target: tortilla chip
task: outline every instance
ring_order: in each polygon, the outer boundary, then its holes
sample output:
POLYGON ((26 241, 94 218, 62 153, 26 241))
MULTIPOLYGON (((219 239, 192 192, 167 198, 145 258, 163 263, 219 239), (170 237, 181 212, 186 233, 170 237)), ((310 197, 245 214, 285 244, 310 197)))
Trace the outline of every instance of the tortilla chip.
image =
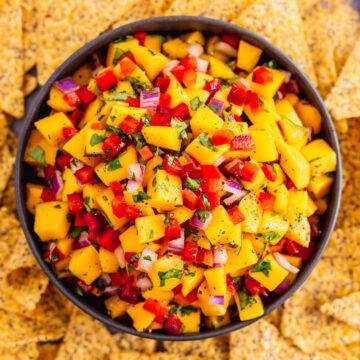
POLYGON ((39 352, 35 342, 19 346, 6 347, 0 346, 1 359, 4 360, 35 360, 39 358, 39 352))
POLYGON ((80 359, 90 359, 94 360, 99 359, 103 359, 110 355, 116 348, 116 343, 114 339, 104 326, 79 310, 75 310, 72 315, 70 321, 69 326, 56 358, 57 360, 80 359))
POLYGON ((323 304, 320 308, 320 310, 323 314, 334 317, 336 319, 347 323, 347 324, 360 327, 360 292, 355 292, 344 297, 338 298, 331 302, 323 304))
POLYGON ((36 76, 34 76, 30 74, 25 74, 24 83, 24 95, 27 96, 31 94, 37 87, 38 85, 36 76))
POLYGON ((0 112, 0 148, 3 147, 6 142, 7 135, 9 130, 8 129, 8 122, 6 117, 5 114, 4 114, 0 112))
POLYGON ((3 192, 12 174, 15 161, 15 159, 10 152, 10 151, 7 145, 6 145, 0 149, 0 195, 3 192))
POLYGON ((89 2, 85 2, 81 0, 66 1, 60 0, 39 0, 35 2, 35 8, 38 20, 38 24, 36 30, 36 58, 39 84, 43 85, 55 69, 68 57, 87 42, 95 38, 110 27, 112 23, 126 14, 130 6, 135 0, 123 0, 120 7, 118 1, 114 0, 96 0, 89 2))
POLYGON ((348 129, 348 123, 347 119, 343 119, 337 120, 334 121, 334 119, 333 119, 333 123, 335 127, 335 129, 338 134, 347 133, 348 129))
POLYGON ((10 210, 14 212, 16 211, 16 197, 15 190, 14 177, 12 176, 9 181, 4 191, 3 196, 1 199, 1 206, 5 206, 6 207, 10 210))
POLYGON ((283 308, 284 307, 280 306, 265 317, 263 318, 267 321, 278 328, 279 328, 281 323, 281 319, 283 308))
POLYGON ((346 347, 350 354, 356 358, 357 359, 359 359, 360 357, 360 342, 355 343, 351 344, 346 347))
POLYGON ((201 360, 200 356, 192 355, 186 356, 182 355, 178 355, 170 354, 166 352, 160 352, 152 354, 145 354, 140 352, 132 351, 127 351, 123 352, 120 352, 116 354, 112 354, 110 360, 201 360))
POLYGON ((170 353, 178 356, 183 355, 193 355, 209 359, 216 359, 220 360, 224 359, 228 359, 228 354, 229 348, 228 337, 220 337, 216 338, 208 339, 201 341, 195 341, 173 342, 165 341, 164 344, 165 349, 170 353))
POLYGON ((0 3, 0 27, 2 34, 0 41, 0 49, 4 50, 1 52, 0 63, 0 109, 13 116, 19 118, 23 117, 24 111, 23 78, 23 64, 22 53, 23 49, 22 36, 22 16, 20 4, 20 0, 13 0, 0 3))
POLYGON ((114 338, 121 352, 126 351, 135 351, 150 354, 155 352, 157 347, 157 341, 149 339, 141 338, 128 334, 122 333, 114 334, 114 338))
POLYGON ((335 119, 351 118, 360 117, 360 69, 359 65, 360 61, 360 40, 356 43, 355 47, 341 72, 339 77, 326 100, 326 106, 335 119))
POLYGON ((39 354, 39 360, 54 360, 56 357, 60 344, 54 343, 39 343, 37 346, 37 347, 39 354))
POLYGON ((18 140, 13 131, 10 130, 7 135, 7 138, 6 143, 12 156, 15 158, 16 157, 16 153, 18 144, 18 140))
POLYGON ((205 8, 208 4, 208 2, 204 0, 174 0, 170 7, 169 8, 166 12, 165 15, 171 16, 174 15, 201 15, 205 8))
POLYGON ((296 0, 275 0, 271 1, 265 0, 257 0, 254 4, 245 9, 233 22, 238 25, 256 33, 264 37, 278 47, 293 59, 307 75, 314 85, 317 85, 317 82, 312 62, 311 55, 305 37, 304 29, 297 5, 296 0))
POLYGON ((23 40, 23 51, 24 71, 26 72, 35 66, 36 62, 36 37, 35 39, 36 20, 35 5, 33 0, 24 0, 21 2, 22 12, 22 18, 23 40))
POLYGON ((353 356, 352 356, 350 352, 348 351, 346 347, 340 347, 342 348, 337 348, 331 349, 324 351, 320 351, 316 353, 317 359, 322 360, 345 360, 343 359, 350 360, 357 360, 359 359, 353 356))
POLYGON ((203 16, 222 20, 229 21, 238 16, 244 9, 253 4, 255 0, 240 0, 236 1, 230 0, 217 1, 219 2, 214 1, 208 2, 208 3, 201 14, 203 16))

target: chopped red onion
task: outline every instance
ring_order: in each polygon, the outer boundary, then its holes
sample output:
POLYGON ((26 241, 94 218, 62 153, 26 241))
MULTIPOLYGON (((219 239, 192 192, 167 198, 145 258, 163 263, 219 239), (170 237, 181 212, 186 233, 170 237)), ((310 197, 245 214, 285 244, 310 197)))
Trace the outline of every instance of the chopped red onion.
POLYGON ((160 94, 160 89, 157 87, 149 91, 143 89, 140 93, 140 107, 143 108, 154 111, 156 111, 158 104, 159 106, 160 94))
POLYGON ((198 218, 196 215, 191 218, 190 221, 191 225, 198 228, 202 229, 206 229, 210 223, 213 217, 212 213, 211 213, 207 211, 203 211, 206 212, 208 214, 206 220, 203 222, 199 219, 198 218))
POLYGON ((314 140, 314 132, 312 127, 311 127, 309 128, 308 129, 308 141, 310 142, 314 140))
POLYGON ((187 48, 189 55, 196 57, 198 57, 203 54, 204 50, 203 46, 198 43, 191 43, 187 48))
POLYGON ((178 254, 182 253, 185 243, 185 238, 184 229, 181 229, 181 236, 180 238, 169 241, 168 246, 168 250, 173 253, 178 254))
POLYGON ((284 91, 281 89, 279 89, 276 94, 277 98, 280 100, 284 99, 286 95, 284 91))
POLYGON ((141 184, 141 182, 139 181, 129 180, 127 184, 127 187, 126 188, 128 192, 132 193, 138 190, 141 184))
POLYGON ((281 267, 293 274, 297 274, 299 271, 299 269, 291 264, 286 258, 285 256, 278 252, 274 253, 274 257, 281 267))
POLYGON ((230 206, 234 205, 240 201, 240 200, 249 192, 245 190, 241 190, 235 193, 223 200, 225 204, 225 205, 230 206))
POLYGON ((242 163, 241 160, 237 159, 235 159, 226 164, 225 168, 228 172, 232 174, 236 172, 238 169, 240 164, 242 163))
POLYGON ((104 71, 104 67, 101 65, 100 65, 94 69, 91 74, 93 76, 91 77, 96 77, 103 69, 104 71))
POLYGON ((55 87, 65 94, 68 94, 73 92, 79 89, 80 88, 78 84, 70 77, 67 77, 55 82, 55 87))
POLYGON ((289 71, 281 70, 280 70, 285 76, 284 82, 287 83, 290 81, 292 75, 291 74, 289 71))
POLYGON ((235 181, 231 180, 224 180, 223 190, 225 190, 225 191, 233 194, 238 193, 238 191, 242 189, 240 185, 235 181))
POLYGON ((56 196, 58 196, 62 193, 64 185, 61 174, 62 173, 58 170, 56 170, 52 178, 52 186, 56 196))
POLYGON ((300 89, 298 84, 296 80, 290 80, 286 85, 286 90, 288 93, 292 93, 297 94, 300 92, 300 89))
POLYGON ((226 160, 225 156, 220 156, 219 158, 215 160, 214 165, 214 166, 218 167, 226 160))
POLYGON ((56 250, 56 245, 57 245, 55 241, 51 241, 53 242, 50 242, 49 249, 49 258, 51 259, 54 254, 55 248, 56 250))
POLYGON ((237 55, 237 50, 227 43, 222 41, 220 41, 214 44, 214 49, 217 51, 219 51, 226 55, 230 57, 236 57, 237 55))
POLYGON ((103 273, 100 277, 105 283, 106 286, 110 285, 111 281, 111 278, 109 274, 107 273, 103 273))
POLYGON ((120 245, 115 249, 114 253, 117 259, 120 268, 125 268, 126 266, 126 262, 124 253, 123 249, 121 245, 120 245))
POLYGON ((138 277, 136 282, 136 286, 140 288, 143 291, 145 291, 153 287, 152 281, 150 279, 147 274, 143 273, 141 273, 138 277))
POLYGON ((171 74, 171 70, 175 67, 180 64, 180 61, 178 60, 172 60, 168 62, 165 66, 163 70, 163 74, 166 76, 170 76, 171 74))
POLYGON ((121 287, 119 286, 107 286, 104 290, 103 292, 108 295, 115 295, 120 293, 121 291, 121 287))
POLYGON ((206 73, 208 69, 209 63, 208 61, 201 58, 197 58, 197 67, 196 69, 197 71, 206 73))
POLYGON ((93 285, 88 285, 82 281, 80 280, 79 280, 76 282, 79 287, 86 293, 88 294, 92 292, 91 291, 95 288, 94 287, 93 285))
POLYGON ((291 284, 290 284, 288 280, 285 279, 274 291, 275 293, 279 295, 283 294, 286 290, 288 290, 291 284))
POLYGON ((141 256, 138 263, 137 269, 141 271, 149 272, 153 266, 153 265, 157 260, 158 256, 156 252, 152 250, 148 247, 145 247, 142 252, 141 256))
POLYGON ((89 236, 88 232, 84 231, 83 232, 82 231, 78 240, 78 243, 81 248, 86 247, 91 245, 91 242, 89 240, 89 236))
POLYGON ((249 83, 246 79, 242 78, 241 78, 237 80, 239 82, 243 85, 245 86, 246 90, 250 90, 251 88, 249 83))
POLYGON ((217 296, 211 295, 209 298, 209 304, 212 305, 224 305, 224 296, 217 296))
POLYGON ((217 115, 221 116, 224 108, 224 103, 220 100, 218 100, 213 98, 209 101, 208 105, 210 109, 214 111, 217 115))
POLYGON ((75 173, 78 170, 84 167, 85 165, 84 163, 79 160, 78 160, 75 158, 73 158, 70 162, 70 166, 71 170, 75 173))
POLYGON ((197 167, 197 163, 196 162, 189 154, 184 151, 183 150, 182 154, 187 161, 196 167, 197 167))
POLYGON ((145 166, 145 165, 137 163, 133 164, 130 164, 129 168, 128 169, 128 178, 134 181, 141 182, 142 182, 144 176, 145 166))
POLYGON ((217 264, 222 265, 226 263, 228 258, 227 251, 225 247, 215 247, 213 253, 213 260, 214 264, 217 264))

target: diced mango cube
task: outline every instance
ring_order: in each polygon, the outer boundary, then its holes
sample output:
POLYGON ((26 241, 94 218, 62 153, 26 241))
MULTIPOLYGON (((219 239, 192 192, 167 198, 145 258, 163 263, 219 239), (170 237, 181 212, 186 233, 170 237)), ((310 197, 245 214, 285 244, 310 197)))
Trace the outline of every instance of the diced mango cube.
POLYGON ((268 243, 272 245, 278 243, 285 234, 289 228, 289 224, 287 220, 282 216, 272 211, 264 211, 263 213, 261 222, 258 231, 259 235, 268 243))
POLYGON ((187 47, 188 49, 188 44, 179 38, 175 38, 167 41, 163 44, 163 49, 166 54, 171 58, 173 59, 186 57, 188 53, 187 47))
POLYGON ((224 300, 224 304, 222 305, 213 305, 209 303, 210 298, 211 294, 209 290, 209 288, 206 281, 205 281, 199 286, 198 291, 198 293, 197 291, 199 304, 202 312, 205 316, 222 316, 226 314, 227 308, 228 307, 231 296, 230 292, 228 291, 225 292, 224 300))
POLYGON ((166 291, 152 288, 148 290, 142 292, 142 296, 146 299, 155 299, 162 303, 164 305, 168 305, 174 297, 174 293, 171 291, 166 291))
POLYGON ((88 129, 85 136, 85 151, 86 155, 91 156, 103 155, 104 153, 102 146, 105 139, 105 135, 103 130, 88 129))
POLYGON ((156 171, 158 171, 161 164, 162 164, 163 160, 160 156, 154 156, 154 157, 147 161, 144 173, 144 176, 142 184, 144 187, 148 185, 150 180, 152 180, 154 175, 156 171))
POLYGON ((257 64, 259 60, 263 50, 247 42, 246 41, 240 40, 237 57, 237 67, 248 72, 252 71, 257 64))
POLYGON ((289 222, 289 228, 285 236, 289 239, 294 241, 305 247, 308 247, 311 239, 310 232, 310 225, 307 216, 302 214, 296 213, 287 213, 287 219, 289 222))
POLYGON ((178 128, 165 126, 150 126, 148 127, 143 127, 142 133, 145 139, 148 144, 175 151, 179 151, 181 146, 181 139, 178 128))
POLYGON ((320 199, 327 195, 330 191, 335 178, 326 174, 325 175, 315 176, 311 177, 309 185, 307 189, 314 198, 315 199, 320 199))
POLYGON ((63 173, 62 176, 63 181, 64 185, 62 193, 62 199, 63 201, 67 201, 67 195, 74 193, 81 193, 82 191, 83 186, 79 184, 75 175, 70 168, 66 168, 63 173))
POLYGON ((289 191, 288 212, 295 213, 299 213, 303 215, 306 214, 306 211, 308 203, 308 194, 306 190, 299 190, 291 189, 289 191))
POLYGON ((83 186, 83 200, 86 206, 91 209, 99 209, 99 207, 96 202, 96 198, 102 193, 104 192, 106 188, 102 183, 99 183, 93 184, 88 183, 83 186))
POLYGON ((239 313, 239 317, 241 321, 245 321, 257 318, 263 315, 264 313, 264 307, 261 299, 259 295, 256 295, 252 297, 253 301, 249 302, 246 306, 242 308, 240 302, 241 301, 237 302, 238 306, 239 313))
POLYGON ((57 241, 56 247, 63 255, 67 256, 71 253, 72 249, 72 246, 74 242, 74 239, 70 238, 66 238, 58 240, 57 241))
POLYGON ((26 185, 26 206, 27 210, 33 214, 35 213, 35 211, 36 205, 42 202, 41 195, 44 188, 45 187, 40 185, 28 183, 26 185))
POLYGON ((253 125, 249 128, 249 132, 254 141, 255 145, 255 149, 250 156, 253 160, 261 162, 272 162, 278 160, 278 153, 276 148, 275 141, 270 131, 265 128, 262 128, 257 125, 253 125))
POLYGON ((165 222, 164 224, 165 216, 161 214, 159 215, 147 216, 139 217, 135 219, 135 224, 138 236, 139 242, 142 243, 146 243, 150 242, 155 241, 161 238, 165 235, 165 222))
POLYGON ((255 193, 249 192, 240 202, 238 207, 242 213, 245 217, 245 219, 242 223, 242 228, 244 232, 253 233, 257 233, 260 225, 262 214, 262 209, 259 202, 258 198, 255 193))
POLYGON ((224 296, 227 290, 226 279, 226 275, 223 266, 218 266, 220 267, 217 267, 205 270, 204 275, 207 282, 209 291, 212 295, 219 296, 224 296))
POLYGON ((203 280, 204 276, 204 269, 199 267, 197 267, 194 265, 189 264, 188 267, 187 271, 184 272, 182 279, 182 293, 185 297, 186 296, 193 290, 198 287, 203 280))
POLYGON ((69 112, 75 110, 76 107, 74 106, 69 105, 64 99, 64 93, 55 86, 52 86, 49 93, 49 98, 46 104, 56 111, 61 112, 69 112))
POLYGON ((170 107, 173 108, 182 103, 184 103, 189 106, 189 100, 190 100, 185 90, 177 79, 174 75, 170 75, 170 82, 168 87, 166 91, 166 94, 170 95, 171 99, 170 107))
POLYGON ((104 301, 105 306, 110 315, 113 319, 121 316, 126 314, 126 310, 129 305, 128 303, 120 299, 118 295, 113 295, 104 301))
POLYGON ((307 102, 307 100, 299 100, 295 105, 295 111, 296 111, 304 126, 309 127, 313 129, 314 134, 319 134, 321 131, 322 125, 322 121, 321 116, 319 112, 314 106, 307 102))
POLYGON ((145 247, 146 245, 139 242, 137 231, 135 225, 132 225, 126 230, 120 234, 119 238, 124 251, 125 252, 133 252, 137 253, 142 251, 145 247))
POLYGON ((184 329, 183 333, 198 333, 200 330, 200 323, 201 315, 199 310, 195 311, 188 314, 182 313, 180 312, 178 315, 181 322, 183 323, 184 329))
POLYGON ((144 302, 142 302, 135 305, 133 305, 127 308, 127 312, 130 317, 133 321, 133 325, 136 330, 139 331, 145 331, 150 325, 153 321, 155 317, 155 315, 147 311, 143 308, 144 302))
POLYGON ((181 224, 190 219, 193 215, 195 211, 188 208, 184 206, 180 206, 182 207, 177 207, 169 213, 169 216, 177 220, 181 224))
POLYGON ((207 106, 201 106, 196 112, 191 119, 190 122, 191 129, 194 136, 197 136, 204 132, 211 135, 215 130, 219 130, 223 127, 224 121, 207 106))
POLYGON ((213 56, 202 54, 201 58, 208 61, 209 63, 209 70, 208 72, 211 76, 226 79, 231 79, 235 77, 235 74, 229 66, 221 60, 220 60, 213 56))
POLYGON ((118 271, 119 265, 117 258, 114 253, 102 247, 100 247, 99 252, 99 257, 101 268, 104 273, 114 273, 118 271))

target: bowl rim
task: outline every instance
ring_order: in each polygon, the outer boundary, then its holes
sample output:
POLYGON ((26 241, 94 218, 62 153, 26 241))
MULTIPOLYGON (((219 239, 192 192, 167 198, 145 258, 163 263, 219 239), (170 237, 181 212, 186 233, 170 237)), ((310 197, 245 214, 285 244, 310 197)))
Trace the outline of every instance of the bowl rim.
POLYGON ((146 338, 169 341, 180 341, 199 340, 224 335, 228 333, 245 327, 259 320, 274 310, 298 290, 298 289, 308 277, 318 262, 329 241, 330 236, 333 231, 340 205, 342 176, 341 157, 337 136, 331 119, 319 94, 300 68, 278 48, 260 36, 238 26, 219 20, 197 16, 161 16, 137 21, 104 33, 86 44, 74 53, 58 67, 48 80, 39 90, 30 109, 27 113, 20 133, 15 168, 15 185, 18 216, 28 243, 38 263, 54 285, 74 304, 87 314, 106 325, 111 331, 119 331, 146 338), (45 102, 52 84, 63 76, 77 59, 82 58, 81 62, 94 51, 104 46, 120 36, 126 34, 131 34, 141 29, 162 26, 163 30, 155 29, 153 33, 166 32, 184 33, 196 30, 202 27, 219 29, 213 34, 221 32, 235 34, 260 47, 270 56, 275 58, 301 82, 303 91, 307 99, 311 98, 311 103, 317 107, 321 114, 327 139, 336 153, 338 161, 335 180, 332 191, 330 204, 326 217, 326 225, 322 236, 312 256, 307 262, 291 287, 267 306, 263 315, 253 320, 232 322, 228 325, 218 329, 203 331, 196 333, 180 335, 172 335, 159 332, 140 332, 131 327, 112 319, 79 297, 62 282, 43 259, 37 245, 37 241, 33 235, 33 229, 28 225, 23 177, 24 167, 23 156, 31 128, 45 102))

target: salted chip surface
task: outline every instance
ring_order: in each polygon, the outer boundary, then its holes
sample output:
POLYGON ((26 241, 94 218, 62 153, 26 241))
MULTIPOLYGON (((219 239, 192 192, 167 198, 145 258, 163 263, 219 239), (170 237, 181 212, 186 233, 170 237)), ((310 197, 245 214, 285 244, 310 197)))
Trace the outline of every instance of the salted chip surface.
POLYGON ((0 112, 0 148, 3 147, 6 142, 6 139, 9 131, 8 128, 8 121, 5 115, 5 114, 0 112))
POLYGON ((37 346, 39 356, 38 358, 42 360, 53 360, 55 359, 60 345, 56 343, 39 343, 37 346))
POLYGON ((34 342, 23 345, 6 347, 0 346, 1 359, 4 360, 24 360, 22 359, 30 360, 43 359, 39 357, 40 355, 39 351, 35 342, 34 342))
POLYGON ((351 118, 360 117, 360 69, 359 65, 360 61, 360 40, 358 40, 341 73, 334 86, 326 99, 326 105, 332 115, 336 119, 351 118))
POLYGON ((157 347, 158 341, 150 339, 142 338, 128 334, 122 333, 118 333, 114 334, 114 338, 118 346, 121 351, 135 351, 150 354, 155 352, 157 347))
POLYGON ((26 72, 35 66, 36 62, 36 41, 35 32, 37 21, 35 9, 35 0, 21 0, 22 16, 23 44, 23 51, 24 71, 26 72))
POLYGON ((27 96, 29 95, 37 88, 38 84, 36 76, 29 74, 25 74, 24 81, 24 95, 27 96))
POLYGON ((164 15, 200 15, 204 10, 207 5, 207 1, 203 0, 174 0, 173 2, 164 15))
POLYGON ((15 158, 11 153, 8 146, 6 145, 0 149, 0 194, 2 194, 13 172, 13 167, 15 162, 15 158))
POLYGON ((323 304, 320 308, 320 311, 324 314, 335 318, 348 324, 360 327, 360 292, 355 292, 348 295, 334 300, 331 302, 323 304))
POLYGON ((225 21, 229 21, 236 17, 246 8, 252 4, 256 0, 240 0, 236 1, 230 0, 218 1, 220 2, 213 1, 209 2, 203 10, 202 16, 219 19, 225 21))
POLYGON ((297 5, 296 0, 276 0, 272 1, 262 0, 257 0, 254 4, 246 8, 238 17, 233 20, 235 24, 254 32, 264 37, 278 47, 293 59, 302 69, 307 75, 313 84, 317 86, 317 82, 310 52, 305 37, 304 28, 297 5))

